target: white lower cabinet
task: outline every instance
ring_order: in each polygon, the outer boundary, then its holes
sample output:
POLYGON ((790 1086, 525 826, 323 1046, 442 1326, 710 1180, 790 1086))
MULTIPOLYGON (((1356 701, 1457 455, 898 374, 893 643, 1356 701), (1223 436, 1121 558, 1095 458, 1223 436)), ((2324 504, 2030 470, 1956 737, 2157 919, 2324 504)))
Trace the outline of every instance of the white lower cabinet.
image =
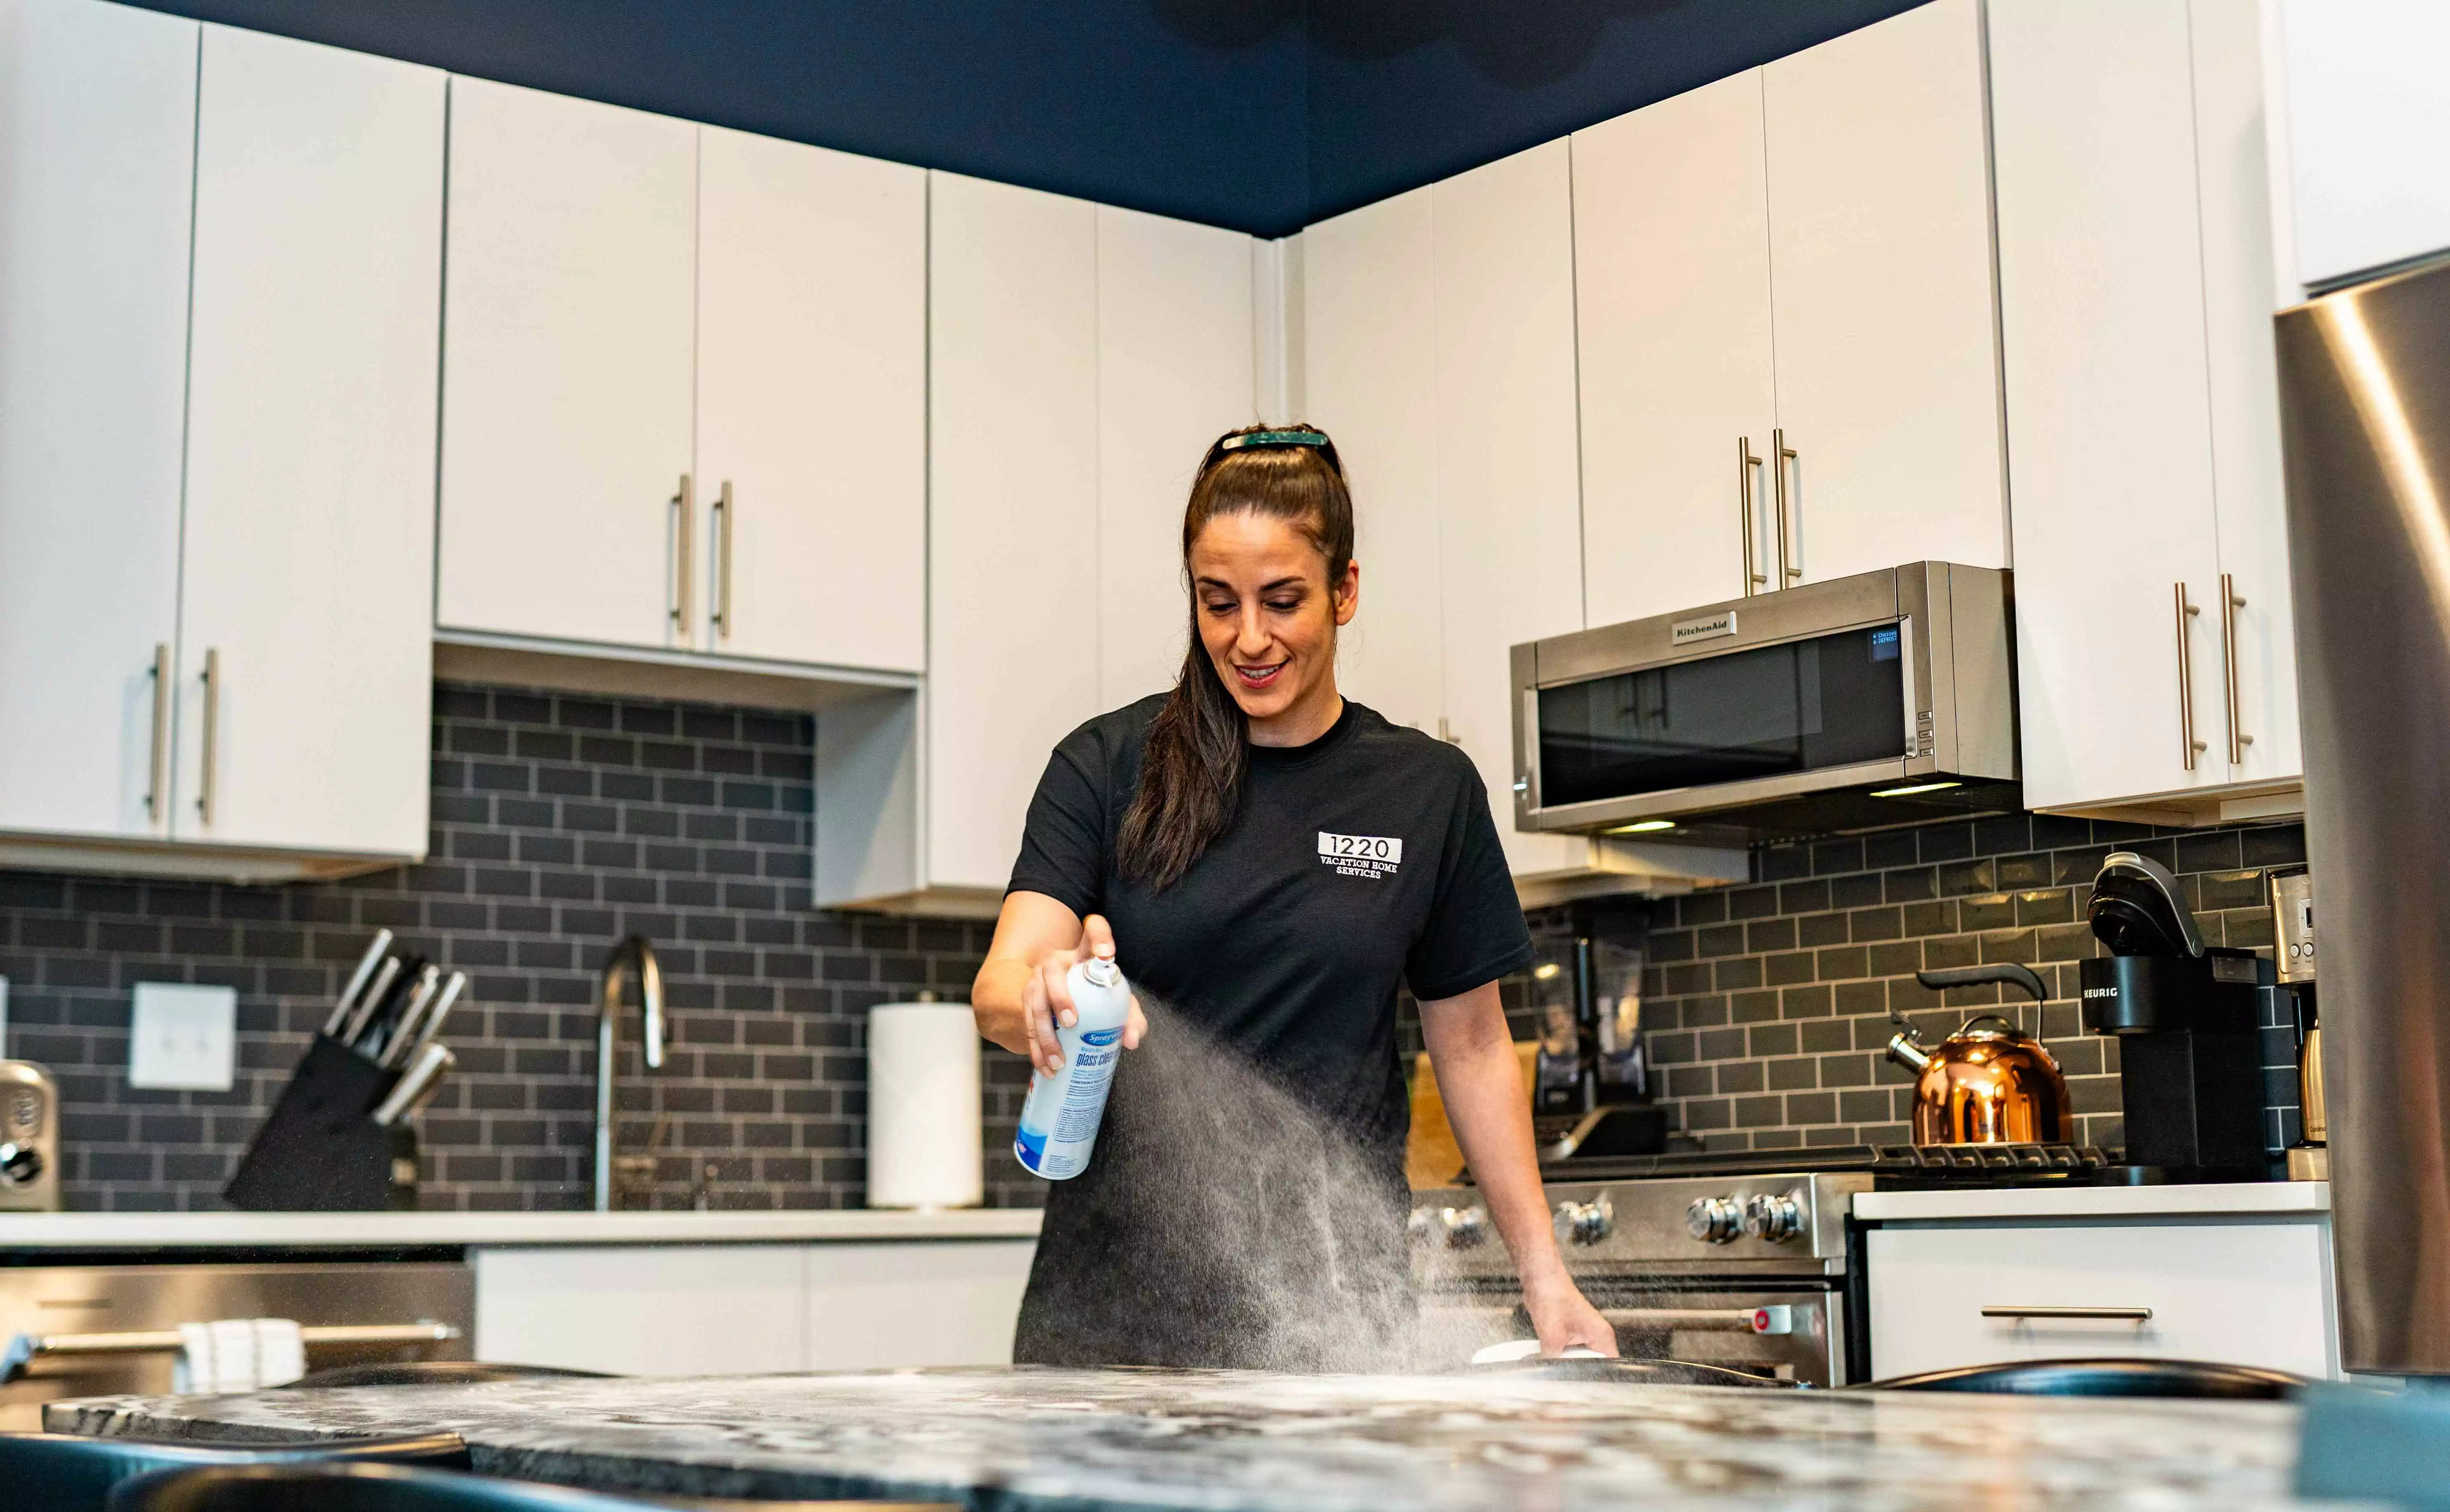
POLYGON ((1872 1370, 1875 1380, 1996 1362, 2091 1356, 2166 1358, 2255 1366, 2319 1378, 2337 1376, 2338 1345, 2327 1221, 2311 1217, 2271 1221, 1970 1224, 1881 1228, 1865 1235, 1872 1370), (2146 1314, 2140 1317, 2015 1316, 2027 1308, 2146 1314))
POLYGON ((652 1376, 1006 1364, 1035 1248, 1033 1239, 870 1243, 580 1246, 476 1250, 476 1358, 491 1361, 652 1376))

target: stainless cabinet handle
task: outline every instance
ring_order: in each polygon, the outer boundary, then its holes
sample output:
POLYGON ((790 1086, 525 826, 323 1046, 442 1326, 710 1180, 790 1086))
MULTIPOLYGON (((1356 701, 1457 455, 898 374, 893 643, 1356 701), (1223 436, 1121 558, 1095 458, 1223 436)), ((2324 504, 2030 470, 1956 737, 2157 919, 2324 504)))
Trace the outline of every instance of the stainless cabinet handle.
POLYGON ((1754 478, 1761 460, 1751 453, 1748 436, 1739 436, 1739 491, 1742 568, 1742 596, 1752 596, 1758 589, 1767 586, 1768 577, 1755 572, 1756 554, 1754 478))
POLYGON ((2238 658, 2237 632, 2237 611, 2246 606, 2246 600, 2235 591, 2233 574, 2224 573, 2221 579, 2224 648, 2226 687, 2226 711, 2229 735, 2229 760, 2232 765, 2243 765, 2246 747, 2252 743, 2252 737, 2242 731, 2242 678, 2238 658))
POLYGON ((732 538, 735 509, 731 482, 727 479, 721 483, 717 499, 713 505, 717 557, 716 605, 710 617, 712 625, 721 638, 728 639, 732 631, 732 538))
POLYGON ((149 781, 145 802, 148 815, 158 823, 166 820, 168 809, 167 788, 174 677, 170 644, 157 643, 151 674, 153 681, 153 701, 149 781))
POLYGON ((674 533, 674 585, 670 613, 673 632, 685 644, 689 643, 691 602, 692 557, 693 485, 691 475, 685 473, 679 475, 678 490, 670 502, 676 514, 674 533))
POLYGON ((1782 588, 1801 579, 1804 570, 1791 564, 1792 554, 1790 544, 1790 503, 1788 492, 1788 464, 1799 461, 1799 453, 1784 444, 1782 427, 1773 431, 1774 494, 1779 575, 1779 586, 1782 588))
POLYGON ((2199 608, 2189 604, 2185 584, 2181 581, 2175 585, 2176 626, 2183 769, 2190 773, 2196 769, 2198 756, 2207 748, 2206 744, 2195 737, 2191 685, 2190 619, 2200 613, 2199 608))
POLYGON ((1979 1311, 1984 1318, 2115 1321, 2141 1323, 2150 1321, 2154 1310, 2147 1307, 2002 1306, 1984 1306, 1979 1311))
POLYGON ((202 676, 204 698, 203 716, 202 764, 198 807, 203 824, 209 827, 214 822, 219 711, 222 679, 219 649, 207 648, 202 676))

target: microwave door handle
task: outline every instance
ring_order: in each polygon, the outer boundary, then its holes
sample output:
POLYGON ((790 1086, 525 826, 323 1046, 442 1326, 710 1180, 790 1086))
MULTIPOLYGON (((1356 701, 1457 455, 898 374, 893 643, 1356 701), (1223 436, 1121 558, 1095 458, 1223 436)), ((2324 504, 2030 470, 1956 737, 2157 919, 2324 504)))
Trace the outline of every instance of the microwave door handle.
POLYGON ((1514 782, 1519 813, 1536 813, 1540 806, 1540 757, 1539 690, 1535 688, 1523 688, 1519 726, 1523 732, 1520 767, 1514 782))

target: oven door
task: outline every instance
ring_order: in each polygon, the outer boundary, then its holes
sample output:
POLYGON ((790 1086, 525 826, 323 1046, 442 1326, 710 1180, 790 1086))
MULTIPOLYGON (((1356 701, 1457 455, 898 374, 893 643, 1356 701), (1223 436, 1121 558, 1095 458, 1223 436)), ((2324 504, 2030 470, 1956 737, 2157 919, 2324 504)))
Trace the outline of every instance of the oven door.
MULTIPOLYGON (((1620 1351, 1626 1356, 1671 1359, 1721 1366, 1818 1387, 1842 1384, 1843 1311, 1832 1284, 1805 1281, 1767 1283, 1721 1277, 1577 1277, 1585 1294, 1615 1328, 1620 1351), (1757 1315, 1765 1308, 1773 1331, 1759 1331, 1757 1315)), ((1461 1368, 1478 1348, 1533 1333, 1517 1287, 1510 1282, 1456 1283, 1422 1293, 1417 1367, 1429 1372, 1461 1368)))

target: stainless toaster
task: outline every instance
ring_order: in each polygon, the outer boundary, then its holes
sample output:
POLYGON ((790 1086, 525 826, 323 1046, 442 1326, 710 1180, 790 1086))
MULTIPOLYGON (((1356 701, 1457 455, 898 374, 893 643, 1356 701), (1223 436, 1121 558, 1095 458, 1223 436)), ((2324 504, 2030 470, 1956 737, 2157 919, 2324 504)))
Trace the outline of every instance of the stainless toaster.
POLYGON ((0 1060, 0 1212, 58 1211, 60 1206, 57 1088, 46 1068, 28 1061, 0 1060))

